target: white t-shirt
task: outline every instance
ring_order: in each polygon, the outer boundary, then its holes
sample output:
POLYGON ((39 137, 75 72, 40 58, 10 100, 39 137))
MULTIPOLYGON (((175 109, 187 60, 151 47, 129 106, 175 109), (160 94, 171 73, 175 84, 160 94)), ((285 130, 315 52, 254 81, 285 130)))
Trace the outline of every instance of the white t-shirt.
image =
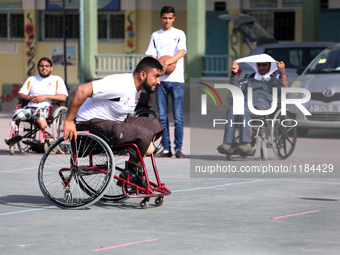
MULTIPOLYGON (((181 30, 172 27, 169 31, 165 31, 161 29, 157 31, 152 34, 148 48, 145 54, 152 56, 156 56, 158 60, 161 56, 168 55, 173 56, 180 50, 184 49, 185 53, 187 52, 186 43, 186 38, 185 33, 181 30)), ((173 82, 177 82, 184 83, 184 56, 177 61, 176 65, 176 69, 170 74, 161 75, 160 80, 162 81, 173 82)))
POLYGON ((92 82, 93 92, 92 98, 87 98, 86 100, 79 110, 76 117, 76 122, 85 121, 96 118, 121 122, 126 118, 128 114, 134 112, 136 106, 140 97, 141 91, 137 92, 132 73, 128 74, 115 74, 107 76, 102 79, 98 80, 92 82))
MULTIPOLYGON (((58 76, 54 75, 50 75, 49 77, 45 78, 43 78, 39 76, 32 76, 27 79, 24 84, 21 88, 19 92, 20 93, 22 93, 26 95, 36 96, 41 95, 49 95, 64 94, 68 97, 68 93, 64 82, 62 78, 58 76)), ((37 103, 29 102, 27 106, 32 107, 45 107, 51 105, 52 101, 47 99, 39 103, 37 103)))

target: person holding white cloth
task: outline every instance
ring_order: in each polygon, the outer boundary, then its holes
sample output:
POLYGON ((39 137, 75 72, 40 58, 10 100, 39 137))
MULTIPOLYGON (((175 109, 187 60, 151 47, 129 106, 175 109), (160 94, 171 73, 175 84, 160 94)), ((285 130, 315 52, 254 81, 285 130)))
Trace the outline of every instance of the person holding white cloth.
MULTIPOLYGON (((272 87, 287 87, 287 76, 285 70, 285 65, 283 61, 277 61, 267 54, 260 54, 239 59, 233 62, 231 69, 230 83, 238 87, 242 90, 244 95, 246 95, 248 86, 253 88, 253 105, 255 109, 262 110, 268 109, 271 107, 272 99, 272 87), (246 74, 244 78, 239 81, 238 79, 239 63, 243 62, 246 63, 252 67, 255 72, 251 74, 246 74), (278 81, 282 78, 282 82, 278 81)), ((217 149, 220 154, 234 154, 231 147, 234 137, 235 125, 230 125, 230 123, 241 122, 245 123, 242 128, 242 135, 240 138, 241 145, 237 148, 240 154, 245 155, 250 154, 252 150, 251 143, 251 127, 248 123, 252 119, 253 113, 249 110, 247 101, 245 98, 244 115, 233 115, 233 106, 230 106, 227 112, 227 118, 228 124, 226 124, 223 142, 217 149)))

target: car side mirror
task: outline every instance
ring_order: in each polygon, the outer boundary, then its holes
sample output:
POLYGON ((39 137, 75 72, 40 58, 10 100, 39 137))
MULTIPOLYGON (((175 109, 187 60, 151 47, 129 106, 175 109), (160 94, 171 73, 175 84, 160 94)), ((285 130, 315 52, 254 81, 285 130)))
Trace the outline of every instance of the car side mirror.
POLYGON ((302 66, 300 67, 298 67, 296 71, 297 74, 300 75, 302 74, 306 67, 302 66))

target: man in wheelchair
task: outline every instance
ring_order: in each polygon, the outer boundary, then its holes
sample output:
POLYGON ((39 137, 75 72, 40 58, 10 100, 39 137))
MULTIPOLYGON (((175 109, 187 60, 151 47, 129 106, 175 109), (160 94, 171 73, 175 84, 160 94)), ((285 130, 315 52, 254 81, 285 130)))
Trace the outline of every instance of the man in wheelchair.
MULTIPOLYGON (((127 116, 134 111, 140 97, 140 93, 144 90, 149 93, 153 93, 157 85, 159 85, 163 67, 157 60, 151 57, 144 57, 137 65, 133 73, 123 74, 115 74, 107 76, 102 79, 81 85, 77 89, 69 105, 64 125, 64 140, 77 140, 77 127, 85 126, 94 127, 100 130, 115 144, 122 144, 132 142, 137 145, 143 157, 144 156, 152 153, 154 149, 153 142, 162 135, 164 128, 157 120, 145 117, 139 117, 127 116)), ((129 147, 128 150, 130 157, 126 168, 121 174, 120 178, 126 178, 130 175, 130 181, 142 187, 146 186, 145 180, 138 176, 138 169, 141 163, 135 149, 129 147)))
POLYGON ((52 61, 48 58, 44 57, 39 60, 38 64, 38 68, 39 76, 32 76, 27 79, 18 94, 18 99, 23 101, 27 101, 29 103, 26 106, 20 109, 16 110, 12 118, 13 121, 22 120, 27 120, 34 119, 36 124, 43 130, 48 126, 46 120, 48 111, 48 107, 52 104, 53 101, 58 101, 62 102, 66 101, 68 94, 65 84, 62 78, 55 75, 51 75, 53 70, 53 66, 52 61))
POLYGON ((67 89, 63 80, 60 76, 52 75, 53 67, 52 61, 46 57, 42 57, 38 63, 38 68, 39 76, 32 76, 27 79, 21 88, 18 93, 18 98, 21 105, 19 109, 16 109, 12 118, 12 126, 10 139, 5 139, 6 144, 14 148, 13 145, 22 139, 21 135, 17 135, 18 123, 22 121, 31 121, 37 125, 41 130, 45 130, 48 125, 46 120, 49 112, 49 108, 53 102, 65 102, 68 95, 67 89))
MULTIPOLYGON (((260 54, 236 60, 232 64, 231 70, 230 83, 240 88, 246 96, 248 86, 253 88, 253 105, 255 109, 262 110, 268 109, 271 107, 272 99, 272 87, 287 87, 287 76, 285 70, 285 63, 276 61, 273 58, 266 54, 260 54), (251 74, 246 74, 244 78, 239 81, 238 79, 239 63, 244 62, 253 68, 255 72, 251 74), (283 83, 278 80, 282 78, 283 83)), ((244 123, 242 126, 242 130, 240 140, 241 145, 235 150, 241 155, 248 155, 252 153, 251 138, 251 126, 247 124, 249 123, 253 116, 249 109, 247 100, 245 98, 244 115, 233 115, 233 105, 230 106, 227 112, 227 120, 228 122, 225 127, 223 142, 217 149, 220 154, 233 154, 234 152, 232 145, 234 138, 235 128, 235 124, 229 124, 231 123, 240 122, 244 123)))

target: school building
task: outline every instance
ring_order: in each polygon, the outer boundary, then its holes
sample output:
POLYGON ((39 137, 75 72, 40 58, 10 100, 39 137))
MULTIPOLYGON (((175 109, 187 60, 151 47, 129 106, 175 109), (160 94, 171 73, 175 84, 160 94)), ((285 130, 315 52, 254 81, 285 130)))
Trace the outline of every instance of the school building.
POLYGON ((53 74, 63 77, 71 93, 78 84, 96 79, 109 74, 133 70, 137 60, 143 56, 148 46, 151 33, 161 28, 159 17, 161 8, 165 5, 172 5, 176 11, 175 27, 183 30, 187 34, 186 79, 205 77, 206 60, 211 56, 223 56, 230 61, 231 57, 247 55, 257 45, 246 43, 245 37, 235 29, 233 23, 220 18, 220 15, 244 13, 256 18, 269 34, 281 42, 323 41, 340 42, 340 0, 334 0, 170 0, 28 0, 0 0, 0 92, 1 98, 0 111, 13 111, 18 90, 27 78, 32 75, 38 75, 37 63, 41 57, 50 57, 54 64, 53 74))

